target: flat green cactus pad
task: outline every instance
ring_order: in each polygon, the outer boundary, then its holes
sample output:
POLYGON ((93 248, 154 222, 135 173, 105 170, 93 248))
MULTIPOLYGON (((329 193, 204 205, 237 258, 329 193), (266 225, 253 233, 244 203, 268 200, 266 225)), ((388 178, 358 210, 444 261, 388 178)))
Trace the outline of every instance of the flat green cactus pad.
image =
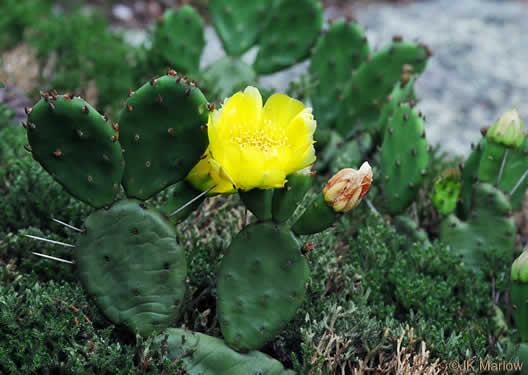
POLYGON ((346 137, 358 127, 368 128, 377 122, 383 104, 406 69, 418 74, 424 71, 430 52, 428 48, 419 44, 403 42, 395 42, 375 53, 371 59, 363 63, 355 73, 350 84, 344 92, 344 100, 340 108, 337 123, 337 130, 346 137))
POLYGON ((235 351, 227 346, 221 339, 203 334, 191 332, 182 329, 170 328, 161 335, 156 338, 156 342, 161 344, 165 340, 169 358, 174 361, 182 360, 185 371, 190 375, 251 375, 255 374, 268 375, 293 375, 296 373, 290 370, 285 370, 280 362, 258 351, 253 351, 243 354, 235 351))
POLYGON ((126 163, 123 179, 123 185, 129 197, 145 200, 170 185, 182 180, 199 160, 207 145, 206 125, 208 120, 207 100, 197 87, 180 76, 168 75, 149 81, 128 98, 120 117, 120 139, 126 163))
POLYGON ((69 96, 47 94, 35 105, 28 116, 27 132, 31 151, 34 158, 73 196, 97 208, 111 204, 119 192, 124 163, 120 145, 117 141, 118 136, 113 129, 111 123, 81 98, 69 96))
POLYGON ((482 137, 479 144, 476 146, 472 145, 472 151, 461 167, 462 173, 462 184, 460 194, 460 198, 457 209, 458 216, 463 219, 467 219, 470 214, 472 202, 473 186, 478 181, 478 173, 483 151, 487 143, 486 137, 482 137))
POLYGON ((312 177, 311 173, 302 170, 301 172, 292 174, 287 177, 287 182, 283 188, 277 188, 274 190, 272 204, 272 214, 273 220, 279 223, 287 221, 295 211, 312 185, 312 177))
POLYGON ((260 74, 270 74, 289 67, 309 56, 311 48, 315 43, 323 24, 323 12, 321 3, 316 0, 277 0, 273 9, 272 14, 259 36, 259 50, 254 63, 254 70, 260 74))
POLYGON ((243 91, 247 86, 254 85, 257 80, 257 75, 251 66, 242 61, 241 59, 228 57, 224 57, 213 63, 202 73, 202 85, 210 89, 207 93, 208 97, 217 100, 222 100, 234 94, 239 91, 243 91))
POLYGON ((386 128, 381 153, 381 163, 384 182, 384 190, 390 214, 398 214, 402 212, 412 203, 423 181, 429 158, 423 120, 409 104, 402 104, 395 112, 386 128))
MULTIPOLYGON (((404 83, 400 81, 396 83, 391 93, 387 98, 387 102, 383 104, 379 118, 375 124, 374 129, 384 132, 387 125, 391 117, 397 109, 401 103, 411 100, 413 93, 414 84, 416 80, 416 77, 413 77, 409 79, 409 81, 404 83)), ((370 125, 366 123, 367 127, 370 125)))
POLYGON ((523 204, 526 189, 528 185, 528 178, 522 179, 524 174, 528 171, 528 138, 525 138, 523 144, 518 148, 509 148, 492 140, 487 139, 486 145, 482 149, 482 154, 478 172, 478 177, 480 181, 492 184, 498 184, 499 189, 505 193, 510 193, 519 181, 519 186, 511 197, 510 201, 514 209, 519 209, 523 204), (504 168, 502 166, 504 161, 504 168))
POLYGON ((317 119, 318 129, 327 129, 335 127, 339 108, 344 99, 344 91, 346 86, 350 84, 354 72, 369 55, 370 49, 364 30, 359 24, 342 19, 334 22, 326 33, 318 41, 311 59, 310 74, 318 83, 316 91, 311 99, 317 119))
POLYGON ((200 60, 205 44, 204 26, 203 21, 200 16, 192 7, 186 5, 175 9, 168 9, 157 24, 154 33, 152 46, 154 54, 160 57, 166 65, 185 73, 195 72, 199 70, 200 60))
POLYGON ((215 29, 221 40, 227 54, 233 56, 240 56, 255 44, 263 25, 267 19, 269 14, 269 10, 272 6, 272 0, 232 0, 228 1, 222 0, 211 0, 209 3, 209 13, 213 22, 215 29))
POLYGON ((238 234, 229 247, 222 261, 217 283, 217 310, 224 339, 232 347, 239 351, 244 351, 258 349, 275 337, 279 331, 296 313, 304 298, 308 266, 300 251, 301 247, 294 235, 287 226, 266 222, 250 225, 238 234))
POLYGON ((451 246, 453 253, 461 257, 466 267, 475 271, 486 269, 488 262, 498 259, 507 263, 512 261, 512 254, 515 243, 516 229, 514 220, 511 216, 511 205, 507 198, 500 191, 489 184, 477 184, 474 188, 471 214, 466 222, 459 220, 455 215, 451 214, 442 222, 440 232, 440 239, 451 246))
POLYGON ((171 224, 157 211, 136 200, 124 200, 116 203, 109 209, 103 209, 96 211, 88 217, 85 223, 85 231, 81 235, 75 254, 75 259, 81 280, 88 293, 94 296, 97 304, 112 322, 125 325, 133 332, 146 336, 156 330, 165 328, 176 318, 181 306, 185 289, 186 265, 184 249, 177 245, 175 232, 171 224))

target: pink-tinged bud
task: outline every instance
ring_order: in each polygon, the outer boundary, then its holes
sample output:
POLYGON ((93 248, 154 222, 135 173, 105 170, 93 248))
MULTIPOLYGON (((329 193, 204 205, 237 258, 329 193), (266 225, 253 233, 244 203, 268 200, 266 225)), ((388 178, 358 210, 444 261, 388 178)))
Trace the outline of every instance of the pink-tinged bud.
POLYGON ((329 180, 323 190, 325 201, 332 207, 335 212, 348 212, 357 206, 363 197, 369 190, 373 177, 371 168, 368 162, 364 162, 359 170, 347 168, 341 170, 329 180))

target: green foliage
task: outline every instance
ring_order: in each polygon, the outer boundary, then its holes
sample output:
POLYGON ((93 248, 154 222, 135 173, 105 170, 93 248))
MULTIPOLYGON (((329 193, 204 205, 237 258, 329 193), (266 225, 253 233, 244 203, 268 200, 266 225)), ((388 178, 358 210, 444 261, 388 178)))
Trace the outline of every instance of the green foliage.
POLYGON ((28 27, 34 25, 43 16, 49 14, 51 5, 50 1, 42 0, 27 1, 9 0, 3 0, 0 5, 0 50, 5 50, 13 47, 22 40, 25 31, 28 27))
POLYGON ((97 107, 104 111, 116 113, 122 100, 125 96, 128 89, 136 84, 135 79, 134 56, 132 47, 126 43, 121 35, 110 31, 107 23, 102 15, 95 13, 88 13, 81 11, 76 11, 70 14, 59 14, 44 18, 32 24, 28 34, 27 39, 36 49, 41 66, 50 70, 49 76, 42 77, 45 85, 59 91, 69 91, 86 93, 91 84, 95 83, 97 99, 97 107))
POLYGON ((175 374, 179 365, 173 364, 168 358, 148 350, 149 342, 134 344, 133 338, 124 336, 119 330, 107 325, 104 319, 87 299, 80 285, 73 283, 27 283, 23 280, 18 287, 0 285, 0 372, 14 374, 55 373, 96 374, 127 374, 148 371, 153 374, 170 373, 175 374))
POLYGON ((423 246, 420 242, 410 246, 406 244, 406 238, 398 235, 386 225, 369 219, 369 224, 359 230, 358 237, 349 242, 349 248, 345 262, 352 265, 361 278, 361 290, 367 292, 367 302, 378 319, 383 320, 392 317, 402 322, 408 322, 433 350, 433 355, 443 359, 464 358, 466 349, 475 355, 483 357, 487 354, 487 332, 491 330, 492 302, 490 298, 490 284, 479 275, 469 277, 459 259, 444 245, 436 243, 432 246, 423 246), (468 319, 473 324, 467 325, 468 319))

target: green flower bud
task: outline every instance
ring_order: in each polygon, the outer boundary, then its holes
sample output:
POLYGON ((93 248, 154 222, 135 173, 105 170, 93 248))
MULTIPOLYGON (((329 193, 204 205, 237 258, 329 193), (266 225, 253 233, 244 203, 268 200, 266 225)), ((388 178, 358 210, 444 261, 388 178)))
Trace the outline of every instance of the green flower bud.
POLYGON ((526 250, 513 262, 511 270, 511 280, 526 283, 528 282, 528 250, 526 250))
POLYGON ((491 140, 509 147, 513 147, 517 148, 521 146, 524 140, 525 135, 524 132, 524 125, 523 121, 520 117, 518 112, 515 108, 509 111, 504 113, 499 119, 487 132, 486 137, 491 140))

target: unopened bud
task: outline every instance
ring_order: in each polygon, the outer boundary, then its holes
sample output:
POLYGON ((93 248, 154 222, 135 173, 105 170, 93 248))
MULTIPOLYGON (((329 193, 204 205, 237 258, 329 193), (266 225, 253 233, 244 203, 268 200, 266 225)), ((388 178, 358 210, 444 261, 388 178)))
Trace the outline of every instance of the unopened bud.
POLYGON ((363 197, 369 190, 372 180, 372 170, 368 162, 364 162, 359 170, 347 168, 341 170, 329 180, 323 190, 325 201, 332 207, 335 212, 348 212, 357 206, 363 197))
POLYGON ((511 281, 518 281, 524 283, 528 283, 528 249, 524 249, 526 250, 513 262, 511 270, 511 281))
POLYGON ((524 125, 523 121, 520 117, 518 111, 515 109, 505 112, 486 133, 486 137, 498 143, 504 144, 509 147, 513 147, 517 148, 521 146, 524 140, 525 135, 524 132, 524 125))

